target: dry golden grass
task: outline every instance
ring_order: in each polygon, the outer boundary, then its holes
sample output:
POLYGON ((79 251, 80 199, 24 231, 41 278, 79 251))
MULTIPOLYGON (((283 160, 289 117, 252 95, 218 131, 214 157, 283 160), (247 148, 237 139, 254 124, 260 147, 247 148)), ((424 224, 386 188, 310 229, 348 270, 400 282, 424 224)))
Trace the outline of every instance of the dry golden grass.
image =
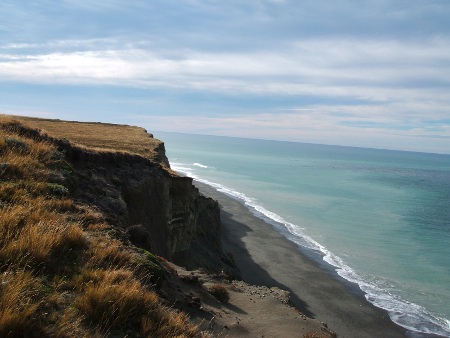
POLYGON ((5 242, 0 251, 0 261, 4 264, 20 264, 20 262, 27 262, 27 266, 31 264, 36 268, 52 269, 60 255, 64 254, 68 251, 86 245, 86 240, 85 235, 79 226, 72 224, 63 224, 55 222, 48 222, 42 221, 35 224, 29 223, 15 230, 8 229, 8 231, 2 242, 5 242))
POLYGON ((76 306, 92 324, 98 325, 104 331, 120 327, 136 325, 140 327, 140 332, 143 337, 203 337, 198 328, 190 323, 188 317, 182 313, 177 313, 161 305, 157 294, 145 288, 140 281, 135 279, 129 270, 120 269, 118 270, 94 270, 85 272, 81 280, 82 295, 76 299, 76 306))
POLYGON ((208 337, 208 334, 203 334, 198 331, 198 327, 191 324, 188 317, 183 313, 176 313, 164 307, 160 307, 155 311, 151 312, 142 318, 141 323, 141 335, 144 337, 162 337, 193 338, 208 337))
POLYGON ((156 148, 161 145, 161 141, 155 139, 142 128, 131 126, 97 123, 77 122, 54 120, 40 119, 28 117, 14 116, 4 116, 7 122, 11 118, 35 129, 38 129, 52 137, 57 138, 64 138, 74 143, 91 149, 119 151, 127 152, 137 154, 152 159, 156 159, 157 155, 156 148))
POLYGON ((129 270, 97 270, 90 273, 91 277, 87 282, 83 283, 83 290, 81 296, 76 299, 76 307, 85 315, 86 319, 95 325, 99 325, 103 329, 109 329, 121 326, 126 323, 136 325, 144 314, 146 309, 151 309, 156 307, 158 303, 158 299, 156 294, 146 291, 140 282, 135 279, 129 270))
MULTIPOLYGON (((45 164, 40 159, 40 157, 52 156, 47 154, 36 153, 32 148, 24 151, 10 143, 3 142, 3 146, 0 146, 0 151, 2 155, 2 178, 18 178, 34 180, 39 180, 45 177, 48 173, 45 169, 45 164)), ((6 140, 22 141, 17 138, 8 138, 7 136, 6 140)), ((23 144, 28 145, 28 143, 23 142, 23 144)))
POLYGON ((108 225, 102 222, 95 222, 93 223, 88 223, 87 228, 89 231, 96 232, 102 232, 109 228, 108 225))
POLYGON ((110 266, 117 267, 130 267, 133 258, 133 254, 128 250, 124 246, 121 242, 117 240, 104 235, 100 235, 91 241, 91 245, 87 253, 89 256, 89 260, 88 264, 91 266, 97 266, 106 267, 110 266))
MULTIPOLYGON (((75 203, 70 197, 69 188, 48 181, 60 168, 70 166, 54 145, 34 138, 28 138, 11 127, 11 121, 2 116, 0 120, 0 337, 46 336, 51 337, 106 337, 111 329, 134 332, 133 336, 154 337, 202 337, 197 328, 189 323, 188 318, 167 308, 161 304, 156 293, 149 289, 152 271, 162 269, 150 253, 145 254, 125 246, 121 241, 110 237, 109 232, 114 226, 105 223, 103 215, 88 206, 75 203)), ((65 133, 73 133, 80 143, 91 142, 91 137, 109 147, 115 147, 115 139, 104 136, 100 141, 99 136, 109 132, 115 138, 121 136, 109 126, 93 124, 74 124, 26 119, 33 127, 48 128, 47 132, 56 137, 64 137, 65 133)), ((137 144, 143 140, 137 138, 122 146, 129 151, 133 142, 137 144)), ((146 138, 150 147, 152 140, 142 129, 140 137, 146 138)))
POLYGON ((22 335, 26 336, 35 330, 38 311, 40 306, 39 293, 39 281, 29 272, 19 268, 10 267, 1 273, 0 278, 0 337, 13 337, 22 335))
POLYGON ((51 164, 52 153, 58 152, 56 148, 48 143, 29 140, 10 133, 2 133, 0 144, 0 162, 5 169, 1 174, 0 195, 1 206, 0 211, 0 264, 34 263, 35 268, 53 264, 51 256, 70 249, 83 246, 85 241, 81 228, 75 224, 67 223, 64 217, 58 213, 72 209, 73 202, 66 199, 49 198, 50 186, 46 181, 52 170, 47 166, 51 164))

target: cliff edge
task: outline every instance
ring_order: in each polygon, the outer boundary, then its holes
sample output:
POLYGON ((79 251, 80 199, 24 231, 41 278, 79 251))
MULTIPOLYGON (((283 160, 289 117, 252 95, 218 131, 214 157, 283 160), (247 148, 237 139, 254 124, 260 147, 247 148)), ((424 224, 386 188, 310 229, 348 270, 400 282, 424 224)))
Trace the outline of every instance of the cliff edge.
POLYGON ((224 272, 235 277, 239 275, 233 263, 222 251, 220 236, 220 211, 217 202, 200 194, 198 190, 192 183, 192 178, 180 176, 170 169, 170 165, 165 153, 164 143, 156 139, 143 128, 121 125, 53 120, 14 116, 14 122, 10 127, 31 138, 49 141, 57 146, 60 152, 65 156, 71 167, 50 178, 50 182, 68 187, 73 198, 98 210, 109 224, 113 224, 133 244, 175 263, 190 269, 201 268, 211 272, 224 272))
POLYGON ((232 258, 224 254, 222 248, 220 210, 216 201, 201 194, 190 177, 181 177, 170 169, 163 143, 141 128, 108 124, 72 122, 0 115, 0 337, 214 337, 218 336, 247 337, 266 335, 284 337, 335 337, 322 322, 306 317, 289 304, 289 293, 278 288, 258 287, 234 280, 240 274, 232 258))

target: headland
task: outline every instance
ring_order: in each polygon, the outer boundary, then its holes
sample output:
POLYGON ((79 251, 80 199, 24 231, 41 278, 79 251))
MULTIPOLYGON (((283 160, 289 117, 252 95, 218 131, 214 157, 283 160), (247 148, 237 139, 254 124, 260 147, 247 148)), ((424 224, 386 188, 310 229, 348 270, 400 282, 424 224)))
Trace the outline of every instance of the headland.
POLYGON ((48 337, 74 333, 81 337, 104 336, 216 337, 406 337, 407 331, 391 322, 387 313, 372 306, 357 289, 346 286, 335 275, 301 253, 297 246, 275 231, 272 226, 251 213, 242 203, 188 177, 183 177, 172 171, 162 141, 156 140, 141 127, 1 116, 1 210, 3 218, 14 221, 3 225, 7 227, 0 252, 4 293, 12 296, 1 300, 1 334, 12 336, 34 332, 48 337), (59 239, 53 243, 50 237, 59 239))

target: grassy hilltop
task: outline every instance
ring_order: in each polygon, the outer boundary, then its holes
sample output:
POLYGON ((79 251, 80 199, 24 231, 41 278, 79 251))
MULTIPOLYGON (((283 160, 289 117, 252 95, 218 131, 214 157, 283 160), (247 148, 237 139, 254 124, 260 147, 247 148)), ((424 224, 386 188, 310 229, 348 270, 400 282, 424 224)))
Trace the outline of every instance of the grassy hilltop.
MULTIPOLYGON (((67 139, 72 143, 92 150, 101 151, 124 152, 135 154, 154 160, 158 160, 158 151, 162 143, 147 133, 145 129, 133 126, 102 123, 94 123, 45 119, 25 117, 9 117, 32 129, 42 130, 45 134, 58 139, 67 139)), ((8 120, 8 116, 3 118, 8 120)))
POLYGON ((15 117, 0 116, 0 337, 102 337, 106 336, 123 337, 198 337, 203 336, 195 326, 189 322, 186 315, 166 307, 158 294, 158 284, 171 272, 166 263, 149 252, 131 245, 113 224, 108 224, 99 210, 72 198, 71 191, 72 180, 54 180, 59 177, 70 177, 73 167, 64 154, 51 140, 65 138, 72 143, 97 151, 139 154, 153 160, 158 159, 160 142, 152 138, 141 128, 90 123, 83 124, 15 117), (35 129, 44 130, 40 134, 35 129))

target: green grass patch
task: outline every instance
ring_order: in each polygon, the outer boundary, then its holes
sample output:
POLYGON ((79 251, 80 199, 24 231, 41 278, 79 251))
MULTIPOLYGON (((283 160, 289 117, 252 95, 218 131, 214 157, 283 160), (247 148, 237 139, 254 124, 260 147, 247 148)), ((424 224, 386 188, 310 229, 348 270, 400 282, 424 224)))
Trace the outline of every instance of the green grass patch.
POLYGON ((157 257, 148 251, 143 249, 139 249, 140 253, 134 258, 132 263, 138 268, 140 272, 149 277, 151 282, 158 287, 160 286, 165 279, 165 273, 164 269, 161 265, 157 257))

